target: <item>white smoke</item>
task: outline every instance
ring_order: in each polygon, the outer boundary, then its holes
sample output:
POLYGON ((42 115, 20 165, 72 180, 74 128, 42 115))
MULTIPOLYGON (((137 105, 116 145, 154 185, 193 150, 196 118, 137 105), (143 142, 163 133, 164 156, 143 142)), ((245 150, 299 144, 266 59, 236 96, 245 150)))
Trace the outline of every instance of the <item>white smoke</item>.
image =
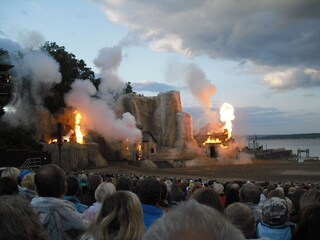
POLYGON ((100 69, 101 82, 98 91, 89 80, 77 80, 71 85, 72 89, 65 96, 65 100, 67 105, 76 109, 82 116, 82 124, 84 124, 85 128, 90 130, 95 131, 105 138, 106 141, 126 140, 137 141, 141 139, 141 131, 136 126, 136 122, 134 116, 127 112, 122 115, 121 118, 117 118, 113 109, 112 106, 117 94, 121 94, 125 85, 123 81, 117 76, 117 70, 121 63, 122 59, 122 49, 119 45, 114 47, 107 47, 100 50, 98 56, 94 61, 95 65, 100 69))
POLYGON ((18 39, 19 37, 19 42, 21 42, 22 46, 27 49, 36 49, 45 42, 45 40, 44 36, 40 33, 36 31, 32 31, 24 30, 25 31, 20 31, 19 34, 18 39))
POLYGON ((236 142, 234 141, 230 141, 228 142, 228 146, 227 148, 219 147, 216 148, 218 155, 217 159, 219 163, 228 164, 251 164, 253 159, 252 156, 246 153, 242 152, 239 152, 244 148, 245 144, 245 140, 240 140, 236 142))
POLYGON ((123 81, 117 76, 117 71, 119 66, 120 66, 122 59, 122 48, 119 46, 116 46, 112 47, 106 47, 100 50, 98 55, 94 62, 96 66, 100 71, 101 83, 99 87, 100 96, 103 97, 111 90, 118 90, 118 91, 123 89, 125 85, 123 81))
POLYGON ((134 117, 129 113, 124 113, 120 119, 116 118, 114 111, 110 108, 107 102, 103 99, 94 96, 98 93, 92 83, 88 80, 77 80, 71 85, 72 89, 65 97, 66 104, 76 109, 82 116, 82 122, 87 129, 95 131, 102 135, 106 141, 123 140, 130 139, 128 140, 135 141, 141 139, 141 132, 136 126, 136 122, 134 117))
POLYGON ((2 118, 5 121, 12 126, 25 125, 29 126, 34 123, 35 117, 33 113, 34 107, 32 106, 43 106, 44 98, 50 95, 50 89, 56 84, 61 82, 62 77, 59 71, 59 64, 49 55, 45 52, 41 51, 30 51, 23 53, 21 58, 12 58, 15 66, 13 69, 13 75, 15 86, 15 92, 13 93, 13 97, 10 102, 5 108, 6 111, 2 118))

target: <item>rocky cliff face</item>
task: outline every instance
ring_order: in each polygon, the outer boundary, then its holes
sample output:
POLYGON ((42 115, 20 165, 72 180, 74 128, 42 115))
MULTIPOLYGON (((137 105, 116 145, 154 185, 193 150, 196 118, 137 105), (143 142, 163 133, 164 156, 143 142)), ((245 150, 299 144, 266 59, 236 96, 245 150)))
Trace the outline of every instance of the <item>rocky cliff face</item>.
POLYGON ((161 93, 154 97, 146 97, 133 94, 124 95, 120 100, 117 107, 117 113, 120 117, 125 112, 129 112, 135 116, 137 124, 143 131, 151 132, 157 141, 157 159, 174 159, 193 158, 199 150, 198 145, 193 136, 193 127, 192 118, 188 113, 182 112, 182 109, 179 91, 169 91, 171 92, 161 93))

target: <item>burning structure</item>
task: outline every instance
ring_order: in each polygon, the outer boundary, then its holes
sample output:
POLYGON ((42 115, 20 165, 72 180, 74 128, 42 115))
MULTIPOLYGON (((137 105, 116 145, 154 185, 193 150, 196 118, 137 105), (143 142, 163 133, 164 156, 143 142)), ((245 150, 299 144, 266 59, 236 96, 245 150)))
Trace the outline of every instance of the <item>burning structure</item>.
MULTIPOLYGON (((179 91, 172 91, 161 93, 153 97, 147 97, 136 94, 123 94, 123 84, 114 72, 121 60, 121 51, 117 48, 106 48, 101 51, 95 63, 101 71, 101 82, 98 88, 88 79, 73 79, 71 84, 64 96, 65 107, 52 114, 46 107, 44 99, 52 94, 51 89, 62 81, 59 65, 53 58, 43 51, 26 52, 17 63, 19 71, 14 72, 17 78, 16 89, 4 115, 2 120, 14 126, 22 125, 30 127, 34 132, 34 136, 42 142, 44 151, 50 152, 52 156, 52 162, 59 164, 66 169, 85 167, 89 165, 98 166, 106 166, 108 161, 119 160, 137 161, 142 160, 180 160, 193 159, 198 156, 207 155, 217 157, 222 149, 230 148, 232 128, 231 122, 234 118, 233 107, 229 104, 224 104, 220 110, 220 121, 226 124, 218 128, 206 129, 206 133, 194 135, 192 116, 182 110, 179 91), (102 54, 106 52, 115 57, 115 61, 108 61, 102 54), (113 95, 109 93, 118 93, 113 95)), ((210 85, 202 72, 193 66, 187 81, 193 87, 195 78, 201 82, 201 89, 207 89, 208 98, 201 98, 203 102, 207 102, 215 91, 215 87, 210 85)), ((202 96, 198 87, 194 94, 202 96)))

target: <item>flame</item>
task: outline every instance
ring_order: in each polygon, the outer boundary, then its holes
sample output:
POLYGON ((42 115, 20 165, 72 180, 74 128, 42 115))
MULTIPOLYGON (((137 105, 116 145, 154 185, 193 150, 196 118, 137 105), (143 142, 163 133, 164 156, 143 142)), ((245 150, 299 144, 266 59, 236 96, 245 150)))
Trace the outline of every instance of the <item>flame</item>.
POLYGON ((59 142, 58 141, 57 139, 49 139, 48 144, 55 143, 59 142))
POLYGON ((220 111, 220 120, 223 122, 225 122, 225 129, 227 129, 228 135, 228 139, 232 138, 231 137, 232 129, 232 120, 236 119, 235 118, 234 111, 234 109, 232 105, 228 103, 225 103, 221 106, 220 111))
POLYGON ((141 160, 141 156, 142 146, 140 141, 137 146, 138 160, 141 160))
POLYGON ((210 134, 204 143, 203 141, 203 145, 205 146, 207 144, 214 143, 214 144, 218 143, 222 143, 222 141, 218 138, 213 138, 210 134))
POLYGON ((81 115, 79 112, 75 111, 74 114, 75 112, 75 131, 76 139, 77 143, 78 143, 82 144, 83 142, 83 132, 82 134, 80 124, 82 116, 81 115))

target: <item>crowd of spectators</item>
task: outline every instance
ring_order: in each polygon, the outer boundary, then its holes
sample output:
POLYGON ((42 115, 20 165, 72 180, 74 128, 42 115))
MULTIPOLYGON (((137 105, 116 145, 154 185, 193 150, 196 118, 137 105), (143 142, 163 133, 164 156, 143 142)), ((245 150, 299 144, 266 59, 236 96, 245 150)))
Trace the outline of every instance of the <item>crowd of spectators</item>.
POLYGON ((317 231, 320 227, 320 184, 284 182, 260 182, 240 181, 220 182, 213 179, 165 177, 122 174, 113 174, 104 172, 64 171, 58 165, 50 164, 42 166, 36 171, 22 170, 12 167, 2 168, 0 172, 0 239, 83 239, 87 240, 114 239, 185 239, 256 239, 289 240, 317 239, 317 231))

